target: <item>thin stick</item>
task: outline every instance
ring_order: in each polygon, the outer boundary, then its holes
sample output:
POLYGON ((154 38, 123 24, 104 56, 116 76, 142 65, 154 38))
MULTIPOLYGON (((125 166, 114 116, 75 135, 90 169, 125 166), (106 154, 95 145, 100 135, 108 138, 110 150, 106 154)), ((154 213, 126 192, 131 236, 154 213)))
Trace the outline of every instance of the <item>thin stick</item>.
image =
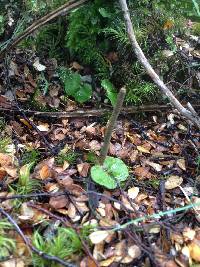
POLYGON ((24 242, 27 246, 29 248, 35 253, 41 257, 43 257, 45 259, 53 261, 58 263, 64 266, 69 267, 77 267, 77 265, 72 264, 65 261, 55 256, 52 256, 47 254, 42 251, 39 250, 30 243, 28 239, 24 234, 18 225, 12 217, 4 210, 0 207, 0 213, 5 216, 8 220, 14 227, 17 233, 20 235, 24 242))
POLYGON ((138 60, 143 66, 148 74, 159 88, 163 94, 167 96, 170 102, 180 113, 183 116, 195 125, 200 129, 200 119, 197 115, 196 112, 192 112, 192 110, 186 109, 178 100, 160 78, 151 65, 145 56, 142 50, 137 41, 131 20, 126 0, 119 0, 120 5, 124 15, 124 18, 128 35, 130 41, 138 60))
POLYGON ((121 88, 118 94, 117 100, 116 104, 114 108, 107 127, 104 139, 104 143, 101 150, 99 160, 100 165, 103 165, 103 163, 108 153, 110 142, 113 130, 118 117, 123 104, 124 98, 126 93, 126 89, 125 88, 121 88))
MULTIPOLYGON (((24 113, 31 116, 47 118, 51 117, 52 118, 67 118, 96 117, 104 115, 112 111, 112 109, 108 107, 107 108, 95 109, 81 109, 70 111, 47 112, 43 112, 32 110, 23 110, 24 113)), ((135 114, 143 112, 148 112, 169 111, 173 111, 170 105, 140 105, 142 106, 123 107, 120 112, 120 114, 126 114, 124 115, 131 114, 135 114)), ((18 114, 22 112, 19 110, 10 106, 10 108, 8 107, 0 107, 0 112, 13 113, 18 114)), ((196 109, 200 109, 200 105, 196 104, 192 106, 196 109)))
POLYGON ((65 14, 74 9, 78 7, 84 3, 88 1, 89 0, 82 0, 78 1, 74 0, 71 0, 69 1, 55 10, 39 19, 30 26, 22 33, 13 40, 8 46, 1 50, 0 55, 0 60, 4 56, 6 52, 13 48, 24 39, 39 28, 44 25, 48 22, 61 15, 65 14))

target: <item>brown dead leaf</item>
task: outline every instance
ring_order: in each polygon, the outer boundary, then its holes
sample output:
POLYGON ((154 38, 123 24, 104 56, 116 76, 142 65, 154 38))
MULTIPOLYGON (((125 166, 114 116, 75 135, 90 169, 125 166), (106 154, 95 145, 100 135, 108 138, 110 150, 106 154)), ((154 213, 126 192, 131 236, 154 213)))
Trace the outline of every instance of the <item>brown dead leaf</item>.
POLYGON ((86 162, 84 163, 77 164, 77 169, 80 175, 80 176, 85 177, 89 176, 88 175, 88 173, 90 166, 90 164, 86 162))
POLYGON ((147 153, 148 155, 150 152, 150 148, 147 148, 143 146, 137 146, 137 150, 143 153, 147 153))
POLYGON ((67 213, 70 218, 73 219, 76 217, 76 210, 75 206, 71 203, 69 203, 68 209, 67 213))
POLYGON ((0 263, 0 267, 25 267, 25 264, 22 259, 21 259, 13 258, 15 259, 11 259, 0 263))
POLYGON ((80 267, 98 267, 94 261, 89 257, 85 257, 80 263, 80 267))
POLYGON ((66 197, 64 195, 60 195, 62 196, 52 197, 50 198, 49 205, 53 208, 57 210, 57 209, 61 209, 67 206, 68 205, 68 201, 66 197))
POLYGON ((39 172, 40 176, 40 179, 43 180, 49 178, 53 178, 55 176, 55 172, 47 165, 44 165, 39 172))
POLYGON ((101 144, 96 140, 92 140, 89 144, 89 148, 93 151, 99 151, 101 148, 101 144))
POLYGON ((190 253, 191 258, 197 262, 200 262, 200 241, 196 239, 194 239, 188 246, 190 253))
MULTIPOLYGON (((13 178, 17 178, 17 168, 9 166, 5 166, 7 167, 4 167, 4 169, 8 175, 12 177, 13 178)), ((14 179, 10 180, 13 181, 13 180, 14 179)))
POLYGON ((185 171, 186 171, 186 166, 185 159, 178 159, 177 162, 177 166, 178 164, 179 168, 185 171))
POLYGON ((89 237, 93 245, 94 244, 98 244, 102 242, 108 237, 110 233, 107 231, 99 230, 101 231, 96 231, 90 234, 89 237))
POLYGON ((128 195, 130 199, 135 199, 137 196, 139 192, 139 187, 133 187, 129 189, 128 190, 128 195))
POLYGON ((145 163, 150 166, 158 172, 160 172, 162 170, 162 166, 160 164, 152 162, 148 160, 146 160, 145 163))
POLYGON ((179 176, 174 175, 170 175, 172 176, 168 177, 165 183, 165 188, 166 190, 170 190, 175 188, 181 185, 183 181, 183 178, 179 176))
POLYGON ((1 153, 0 154, 0 165, 3 167, 12 165, 13 161, 12 157, 7 154, 1 153))
POLYGON ((0 181, 2 181, 5 177, 7 172, 6 172, 4 168, 0 167, 0 181))
POLYGON ((151 169, 149 167, 145 167, 139 166, 140 167, 136 167, 134 170, 134 174, 139 178, 137 179, 142 180, 147 178, 148 179, 152 177, 152 175, 149 170, 151 169))
POLYGON ((114 256, 112 257, 111 257, 107 259, 100 262, 100 266, 105 267, 110 266, 115 260, 115 256, 114 256))

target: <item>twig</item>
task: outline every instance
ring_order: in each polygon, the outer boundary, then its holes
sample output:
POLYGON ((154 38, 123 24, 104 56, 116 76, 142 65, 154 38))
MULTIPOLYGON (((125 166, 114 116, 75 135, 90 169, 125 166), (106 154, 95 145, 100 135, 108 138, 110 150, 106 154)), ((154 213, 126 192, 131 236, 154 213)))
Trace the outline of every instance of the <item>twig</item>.
POLYGON ((9 222, 13 225, 17 233, 20 235, 24 242, 27 246, 29 248, 35 253, 41 257, 43 257, 45 259, 56 262, 64 266, 69 267, 76 267, 76 265, 69 263, 55 256, 52 256, 47 254, 42 251, 39 250, 30 243, 28 239, 24 234, 18 225, 12 217, 4 210, 0 207, 0 213, 7 218, 9 222))
MULTIPOLYGON (((37 117, 66 118, 88 117, 96 117, 101 116, 107 114, 113 110, 110 108, 103 108, 101 109, 80 109, 71 111, 49 112, 43 112, 31 110, 23 110, 24 113, 28 115, 37 117)), ((129 114, 134 114, 144 112, 149 112, 168 111, 172 111, 171 106, 167 105, 143 105, 139 106, 125 107, 121 109, 120 114, 124 115, 129 114)), ((0 112, 13 113, 17 114, 21 112, 15 108, 12 108, 10 104, 10 108, 2 107, 0 107, 0 112)), ((198 105, 194 105, 192 106, 196 109, 200 109, 200 105, 196 104, 198 105)))
POLYGON ((115 126, 116 121, 119 115, 120 111, 122 107, 126 92, 126 90, 125 88, 121 88, 118 94, 117 100, 116 104, 114 108, 107 127, 104 139, 104 143, 101 149, 100 155, 99 157, 99 161, 100 165, 103 165, 103 163, 108 153, 111 137, 112 136, 112 132, 115 126))
POLYGON ((69 1, 55 10, 46 15, 39 19, 30 26, 22 33, 18 36, 6 47, 0 52, 0 59, 11 49, 13 48, 25 38, 42 26, 46 24, 48 22, 61 15, 63 15, 74 9, 78 7, 84 3, 88 1, 89 0, 81 0, 77 1, 75 0, 71 0, 69 1))
POLYGON ((141 63, 148 74, 159 88, 163 94, 167 96, 170 101, 171 104, 178 110, 180 114, 191 122, 195 125, 200 129, 200 119, 196 114, 195 112, 191 112, 191 108, 190 110, 185 108, 177 99, 170 90, 164 83, 160 78, 151 65, 145 56, 142 50, 137 41, 131 20, 126 0, 119 0, 120 5, 124 15, 124 18, 128 35, 129 38, 134 51, 140 63, 141 63))

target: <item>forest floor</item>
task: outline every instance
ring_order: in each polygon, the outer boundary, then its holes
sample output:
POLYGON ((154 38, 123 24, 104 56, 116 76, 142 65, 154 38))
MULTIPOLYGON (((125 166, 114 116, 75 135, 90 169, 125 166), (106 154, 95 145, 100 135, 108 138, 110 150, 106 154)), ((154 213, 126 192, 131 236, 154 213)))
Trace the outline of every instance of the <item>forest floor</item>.
MULTIPOLYGON (((34 56, 19 51, 13 54, 8 65, 1 64, 1 78, 6 86, 6 92, 0 96, 1 112, 0 169, 0 267, 17 266, 96 266, 182 266, 199 266, 200 260, 200 200, 199 196, 200 184, 200 134, 177 114, 170 110, 163 113, 154 112, 146 114, 132 115, 121 114, 113 132, 108 156, 121 158, 129 168, 129 178, 114 190, 109 190, 94 183, 90 176, 90 168, 96 163, 103 141, 109 113, 96 116, 77 115, 73 118, 67 117, 55 118, 54 111, 69 111, 73 114, 84 107, 71 100, 63 101, 60 85, 53 74, 57 64, 52 60, 47 60, 41 64, 34 56), (50 90, 37 95, 36 91, 37 85, 35 81, 44 66, 49 77, 53 79, 50 90), (48 114, 27 113, 22 110, 32 109, 36 103, 42 112, 52 108, 52 112, 48 114)), ((95 95, 87 109, 92 110, 96 100, 95 95)), ((75 61, 71 66, 77 70, 82 67, 75 61)), ((104 102, 101 107, 108 107, 104 102)), ((42 85, 45 89, 44 79, 42 85)))

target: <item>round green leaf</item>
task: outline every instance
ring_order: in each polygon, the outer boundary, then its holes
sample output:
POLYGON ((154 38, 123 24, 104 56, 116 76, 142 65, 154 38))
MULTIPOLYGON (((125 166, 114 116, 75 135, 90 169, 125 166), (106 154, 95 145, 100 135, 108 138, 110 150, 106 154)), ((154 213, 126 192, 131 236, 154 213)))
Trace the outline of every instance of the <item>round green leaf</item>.
POLYGON ((91 176, 93 180, 94 181, 99 184, 109 189, 115 189, 121 181, 125 181, 129 175, 127 167, 123 161, 117 158, 109 157, 107 157, 104 162, 103 166, 97 165, 93 166, 91 169, 91 176))
POLYGON ((85 101, 89 100, 92 94, 92 89, 91 85, 84 83, 86 84, 81 85, 77 90, 75 94, 73 95, 76 101, 78 101, 80 103, 87 102, 85 101))

